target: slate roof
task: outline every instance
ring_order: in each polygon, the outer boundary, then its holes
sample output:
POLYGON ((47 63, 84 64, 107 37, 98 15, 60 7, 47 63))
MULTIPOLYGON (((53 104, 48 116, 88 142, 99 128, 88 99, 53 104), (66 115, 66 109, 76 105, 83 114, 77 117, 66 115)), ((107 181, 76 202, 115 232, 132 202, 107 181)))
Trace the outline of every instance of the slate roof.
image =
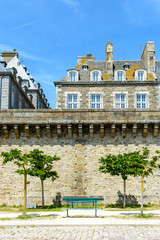
POLYGON ((115 70, 118 69, 116 70, 120 69, 124 69, 124 67, 125 63, 129 64, 130 67, 134 67, 136 69, 143 69, 147 70, 146 69, 142 61, 141 60, 137 61, 139 60, 132 61, 134 60, 126 60, 128 61, 124 60, 118 61, 117 59, 117 61, 113 61, 114 66, 115 70))

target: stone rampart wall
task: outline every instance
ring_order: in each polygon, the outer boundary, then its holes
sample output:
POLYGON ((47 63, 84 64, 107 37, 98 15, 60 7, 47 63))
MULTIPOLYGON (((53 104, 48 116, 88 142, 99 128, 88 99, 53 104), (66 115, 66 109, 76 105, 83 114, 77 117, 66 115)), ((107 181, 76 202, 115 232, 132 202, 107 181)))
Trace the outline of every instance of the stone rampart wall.
MULTIPOLYGON (((147 145, 151 152, 151 156, 155 155, 155 151, 160 149, 160 139, 159 122, 160 116, 159 111, 154 111, 132 112, 126 111, 122 112, 92 111, 77 111, 37 110, 10 110, 10 111, 0 111, 0 151, 8 151, 12 148, 16 148, 21 149, 25 154, 36 148, 43 150, 45 154, 56 155, 62 159, 55 163, 55 168, 60 176, 54 183, 50 179, 45 181, 45 200, 46 204, 52 204, 52 200, 59 191, 62 196, 74 196, 78 195, 95 196, 103 196, 106 203, 114 203, 119 200, 123 190, 123 182, 121 177, 112 177, 108 174, 103 174, 98 171, 99 167, 98 159, 110 153, 116 154, 138 150, 147 145)), ((1 181, 0 188, 0 204, 15 205, 23 204, 23 177, 15 173, 15 167, 11 163, 4 166, 0 165, 0 177, 1 181)), ((160 203, 160 171, 155 171, 153 176, 145 179, 144 203, 160 203)), ((28 202, 41 203, 41 187, 40 180, 35 177, 28 177, 28 202)), ((140 178, 135 178, 129 177, 127 184, 127 190, 128 200, 135 201, 140 201, 140 195, 141 191, 140 178)), ((1 157, 0 163, 3 162, 1 157)))

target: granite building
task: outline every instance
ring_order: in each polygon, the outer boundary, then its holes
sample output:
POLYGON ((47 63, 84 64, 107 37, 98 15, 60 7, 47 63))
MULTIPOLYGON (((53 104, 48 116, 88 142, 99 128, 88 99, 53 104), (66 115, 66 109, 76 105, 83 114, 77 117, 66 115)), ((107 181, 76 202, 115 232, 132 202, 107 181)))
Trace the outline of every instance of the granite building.
POLYGON ((45 96, 45 94, 43 94, 43 90, 40 88, 40 84, 35 82, 34 78, 29 74, 25 65, 21 63, 18 57, 19 57, 17 50, 12 50, 14 51, 7 52, 3 52, 1 53, 0 64, 0 90, 1 94, 0 101, 0 109, 42 109, 49 108, 49 105, 45 96))
POLYGON ((112 110, 117 109, 121 110, 126 109, 140 110, 149 109, 158 109, 160 105, 160 92, 159 88, 160 84, 160 61, 155 60, 155 55, 154 42, 147 42, 140 60, 135 61, 129 60, 122 61, 118 60, 118 61, 113 60, 113 44, 109 41, 106 46, 106 57, 105 61, 96 61, 92 54, 87 54, 87 56, 77 58, 77 65, 75 68, 67 70, 67 75, 59 81, 54 83, 56 87, 56 109, 101 109, 112 110))
MULTIPOLYGON (((68 70, 66 76, 59 81, 55 82, 56 90, 56 109, 10 109, 0 111, 0 151, 7 151, 14 147, 20 149, 25 153, 36 148, 43 150, 45 154, 53 155, 55 154, 62 159, 56 162, 54 167, 60 177, 53 182, 49 179, 45 181, 45 204, 51 204, 58 191, 63 196, 103 196, 106 203, 113 203, 121 201, 123 193, 123 181, 120 176, 112 176, 99 172, 99 164, 98 159, 110 153, 115 154, 140 150, 144 147, 148 147, 150 151, 150 157, 154 156, 156 150, 160 150, 160 61, 155 59, 155 55, 154 42, 147 42, 142 55, 141 60, 133 61, 132 60, 118 61, 113 60, 113 44, 109 41, 106 46, 106 60, 97 62, 91 53, 84 57, 78 57, 76 67, 68 70)), ((0 190, 0 204, 17 205, 23 203, 23 177, 15 173, 15 166, 9 164, 4 166, 0 166, 0 175, 1 179, 0 190)), ((145 179, 144 190, 144 203, 160 203, 160 171, 156 170, 153 175, 145 179)), ((140 202, 141 190, 140 178, 129 177, 127 181, 127 202, 140 202)), ((41 203, 41 186, 38 178, 28 177, 28 202, 41 203)), ((13 67, 10 76, 20 70, 13 67)), ((31 91, 33 86, 30 81, 30 87, 27 87, 27 92, 31 91)), ((10 59, 2 55, 9 67, 8 59, 13 64, 10 59)), ((31 101, 34 108, 37 101, 31 101)), ((28 81, 26 77, 22 78, 27 82, 28 81)), ((9 95, 5 94, 2 96, 6 97, 9 95)), ((10 53, 6 56, 10 57, 10 53)))

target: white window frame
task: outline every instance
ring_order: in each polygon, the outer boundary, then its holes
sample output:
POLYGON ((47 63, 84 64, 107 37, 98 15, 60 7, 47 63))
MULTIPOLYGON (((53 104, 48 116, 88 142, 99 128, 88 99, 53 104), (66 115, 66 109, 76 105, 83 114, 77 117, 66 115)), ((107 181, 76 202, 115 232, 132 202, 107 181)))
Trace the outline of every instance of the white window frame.
POLYGON ((139 69, 135 71, 135 80, 138 81, 145 81, 146 79, 146 71, 143 69, 139 69), (139 72, 143 72, 143 79, 141 80, 138 79, 138 74, 139 72))
POLYGON ((90 73, 90 81, 97 82, 101 80, 102 76, 102 74, 100 70, 92 70, 90 73), (96 74, 94 73, 98 73, 98 77, 96 81, 94 79, 93 74, 96 74))
POLYGON ((126 95, 124 94, 115 94, 115 108, 118 109, 125 109, 126 107, 126 95), (123 102, 122 96, 124 96, 124 100, 123 102), (117 96, 119 96, 119 99, 117 99, 117 96), (122 107, 123 105, 124 103, 124 107, 122 107))
POLYGON ((135 108, 140 110, 141 109, 141 110, 146 109, 150 108, 149 107, 149 92, 145 92, 141 91, 143 92, 135 92, 134 95, 135 93, 134 100, 134 106, 135 108), (137 108, 137 95, 146 95, 146 103, 145 101, 146 107, 145 108, 137 108))
POLYGON ((101 95, 99 94, 91 94, 90 97, 90 108, 93 109, 101 109, 101 95), (92 97, 94 96, 95 97, 95 101, 93 101, 92 97), (95 105, 95 107, 92 107, 92 105, 95 105), (99 97, 99 101, 98 98, 97 97, 99 97), (99 104, 99 108, 98 106, 99 104))
POLYGON ((77 109, 81 108, 80 107, 80 101, 82 100, 81 96, 83 95, 79 92, 73 92, 75 91, 72 92, 71 90, 70 92, 66 92, 64 93, 65 103, 65 109, 68 109, 68 95, 77 95, 77 109))
POLYGON ((76 94, 68 94, 67 97, 67 109, 78 109, 78 95, 76 94), (69 102, 69 96, 71 98, 69 102), (69 107, 70 104, 71 107, 69 107))
POLYGON ((126 71, 120 69, 115 71, 114 80, 117 81, 122 82, 120 81, 125 81, 126 79, 126 71), (118 80, 118 73, 122 73, 123 75, 122 76, 122 80, 118 80))
POLYGON ((115 91, 117 92, 112 92, 111 96, 113 97, 113 108, 120 109, 124 109, 128 108, 128 92, 126 91, 115 91), (125 108, 116 108, 116 95, 125 95, 125 108))
POLYGON ((100 109, 103 109, 103 97, 105 96, 104 92, 94 91, 92 92, 88 92, 90 93, 86 94, 86 99, 88 96, 88 108, 91 109, 91 95, 100 95, 100 109))
POLYGON ((69 70, 67 73, 67 78, 69 82, 74 82, 78 81, 78 71, 74 70, 69 70), (75 73, 75 81, 71 81, 70 75, 73 73, 75 73))

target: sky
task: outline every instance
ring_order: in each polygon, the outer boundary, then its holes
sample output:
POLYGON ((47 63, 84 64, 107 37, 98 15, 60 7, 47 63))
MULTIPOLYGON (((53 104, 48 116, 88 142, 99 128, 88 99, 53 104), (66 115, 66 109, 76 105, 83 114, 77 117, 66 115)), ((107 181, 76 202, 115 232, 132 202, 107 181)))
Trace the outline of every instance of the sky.
POLYGON ((155 41, 156 59, 160 59, 160 0, 68 0, 6 0, 1 2, 0 46, 0 51, 11 51, 16 48, 20 58, 26 66, 30 74, 34 77, 35 81, 40 83, 43 90, 50 104, 51 108, 55 108, 55 88, 53 82, 59 80, 66 75, 66 70, 76 66, 77 56, 84 56, 88 53, 92 53, 96 60, 105 60, 105 50, 106 44, 109 40, 113 42, 113 56, 114 60, 136 60, 140 59, 140 44, 142 47, 142 52, 147 41, 155 41))

